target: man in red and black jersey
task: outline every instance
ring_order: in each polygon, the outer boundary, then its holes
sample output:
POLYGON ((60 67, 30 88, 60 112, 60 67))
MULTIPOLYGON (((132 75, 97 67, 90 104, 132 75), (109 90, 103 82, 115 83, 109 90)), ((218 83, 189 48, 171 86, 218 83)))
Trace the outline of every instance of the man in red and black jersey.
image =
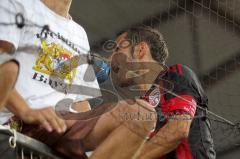
POLYGON ((112 70, 112 78, 114 85, 129 88, 138 86, 138 90, 141 90, 141 98, 149 102, 149 106, 154 106, 157 113, 157 122, 155 127, 144 144, 134 156, 141 159, 213 159, 216 157, 210 130, 210 122, 205 116, 205 110, 207 110, 208 99, 203 90, 201 85, 193 71, 186 66, 179 64, 168 67, 165 67, 165 63, 168 56, 168 50, 165 42, 162 36, 158 31, 148 27, 135 27, 120 33, 116 40, 117 45, 113 51, 112 62, 111 66, 112 70), (148 73, 141 73, 145 71, 128 71, 130 70, 148 70, 148 73), (126 56, 122 59, 120 55, 126 56))

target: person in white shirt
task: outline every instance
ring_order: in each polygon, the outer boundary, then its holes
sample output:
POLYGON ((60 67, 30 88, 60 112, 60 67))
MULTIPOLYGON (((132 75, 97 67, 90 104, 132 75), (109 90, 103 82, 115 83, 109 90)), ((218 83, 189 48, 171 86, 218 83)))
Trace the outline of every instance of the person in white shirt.
MULTIPOLYGON (((41 37, 42 28, 36 27, 27 27, 19 28, 15 25, 1 26, 1 32, 0 39, 12 44, 15 50, 15 58, 19 61, 20 67, 19 77, 16 84, 16 88, 11 93, 6 107, 17 116, 27 123, 36 123, 41 125, 49 131, 56 130, 60 133, 66 129, 66 126, 62 120, 56 116, 53 109, 57 102, 64 98, 72 98, 75 102, 82 101, 88 97, 83 95, 67 94, 57 91, 51 86, 51 75, 55 69, 54 68, 59 66, 64 59, 65 58, 70 58, 79 54, 59 38, 61 36, 76 44, 80 45, 78 49, 80 50, 82 54, 87 54, 89 47, 87 36, 83 28, 73 21, 69 15, 66 8, 66 13, 61 13, 64 15, 59 15, 54 12, 43 3, 47 3, 51 8, 54 1, 29 1, 11 0, 9 1, 1 1, 1 20, 4 22, 14 23, 16 14, 21 13, 25 19, 25 23, 43 25, 47 24, 51 29, 55 31, 57 35, 53 36, 49 34, 44 38, 41 37), (51 115, 53 115, 53 120, 51 115)), ((90 85, 95 88, 98 88, 98 84, 96 80, 92 82, 85 82, 82 77, 87 67, 87 63, 78 67, 70 72, 65 71, 64 77, 62 79, 67 83, 87 85, 90 85)), ((0 113, 0 120, 2 124, 11 118, 13 114, 6 110, 0 113)), ((60 3, 55 6, 70 7, 70 1, 64 1, 64 3, 60 3)), ((81 105, 85 104, 87 109, 89 109, 88 103, 81 103, 81 105)))
MULTIPOLYGON (((65 120, 59 117, 55 111, 56 104, 63 99, 70 99, 74 101, 73 108, 78 111, 86 111, 90 110, 88 99, 97 97, 101 94, 97 91, 99 87, 96 79, 92 81, 88 81, 84 80, 84 75, 90 64, 82 64, 73 69, 61 65, 66 61, 80 54, 87 55, 90 48, 85 30, 71 19, 69 12, 72 0, 0 0, 0 19, 6 23, 16 23, 16 18, 21 21, 24 16, 25 26, 17 25, 0 25, 0 40, 10 43, 15 51, 15 56, 20 65, 20 70, 15 89, 11 92, 6 105, 7 110, 0 112, 0 124, 6 123, 11 125, 12 122, 16 122, 18 131, 41 141, 45 143, 60 153, 69 158, 86 158, 85 151, 92 150, 101 148, 101 143, 103 146, 104 157, 108 153, 117 158, 130 158, 138 148, 144 139, 136 134, 129 135, 130 131, 128 127, 138 127, 141 134, 147 136, 154 126, 155 121, 119 121, 119 111, 137 112, 141 109, 143 113, 149 110, 138 107, 139 103, 130 106, 125 102, 118 103, 113 110, 93 119, 84 121, 80 120, 65 120), (80 85, 95 89, 92 95, 76 94, 67 93, 66 85, 80 85), (116 150, 113 152, 109 152, 105 142, 108 142, 108 136, 115 136, 115 138, 127 138, 123 143, 111 142, 110 146, 116 150), (52 76, 55 76, 65 83, 60 83, 53 80, 52 76), (50 29, 43 30, 41 26, 47 25, 50 29), (125 145, 131 144, 136 146, 131 148, 125 145), (58 86, 62 90, 66 89, 66 91, 59 91, 58 86), (123 151, 125 156, 121 155, 123 151), (55 71, 60 70, 60 72, 55 71)), ((102 158, 101 153, 89 158, 102 158)), ((90 76, 96 76, 92 74, 88 72, 90 76)))

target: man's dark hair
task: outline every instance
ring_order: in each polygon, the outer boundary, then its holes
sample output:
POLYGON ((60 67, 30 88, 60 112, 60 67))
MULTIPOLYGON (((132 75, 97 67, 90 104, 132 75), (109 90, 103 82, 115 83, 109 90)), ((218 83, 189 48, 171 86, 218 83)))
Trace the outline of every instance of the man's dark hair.
POLYGON ((133 27, 119 33, 117 34, 119 35, 123 33, 127 33, 127 37, 130 41, 131 40, 133 47, 141 42, 146 42, 148 45, 150 49, 151 54, 154 60, 161 64, 165 64, 166 60, 168 56, 168 49, 166 43, 163 38, 162 34, 157 30, 153 28, 145 26, 141 26, 137 27, 133 27))

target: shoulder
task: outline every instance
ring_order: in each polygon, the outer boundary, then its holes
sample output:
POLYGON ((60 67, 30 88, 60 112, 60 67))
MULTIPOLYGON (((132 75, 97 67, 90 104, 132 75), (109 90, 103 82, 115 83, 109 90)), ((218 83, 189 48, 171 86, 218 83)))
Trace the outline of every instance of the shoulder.
POLYGON ((164 77, 166 79, 172 81, 170 82, 178 83, 182 85, 186 85, 190 83, 194 85, 201 85, 196 74, 192 69, 185 65, 181 64, 170 65, 164 77))
POLYGON ((29 18, 28 16, 31 12, 34 16, 35 15, 34 11, 35 13, 39 8, 39 1, 41 0, 4 0, 4 1, 0 3, 4 5, 5 5, 10 12, 7 13, 11 14, 15 14, 13 15, 20 14, 24 16, 24 18, 29 18), (15 10, 12 10, 13 9, 15 10))
POLYGON ((13 3, 18 5, 27 10, 28 9, 29 9, 36 5, 36 3, 40 0, 34 0, 36 1, 32 0, 10 0, 10 3, 13 3))
POLYGON ((2 6, 4 7, 0 9, 8 10, 11 15, 11 13, 16 14, 14 13, 18 11, 18 12, 24 9, 24 3, 20 0, 3 0, 5 1, 1 1, 0 6, 2 6), (14 10, 14 11, 12 10, 13 8, 14 10))
POLYGON ((169 66, 167 71, 163 77, 163 78, 165 82, 163 83, 169 83, 174 90, 178 92, 181 91, 185 91, 185 89, 191 89, 190 86, 191 86, 190 82, 192 81, 192 77, 193 77, 192 73, 190 73, 191 69, 184 65, 180 64, 177 64, 169 66))
POLYGON ((73 28, 71 28, 75 30, 75 34, 76 33, 80 34, 78 35, 80 38, 84 38, 83 39, 88 41, 87 33, 86 32, 84 28, 79 24, 72 19, 71 21, 72 25, 73 28))
POLYGON ((81 44, 85 50, 81 50, 84 52, 88 52, 90 49, 88 38, 87 34, 84 28, 79 24, 73 20, 71 20, 72 27, 71 28, 72 32, 76 33, 75 34, 75 38, 76 36, 78 40, 77 40, 79 44, 81 44))
POLYGON ((188 66, 181 64, 177 64, 169 66, 167 73, 168 76, 174 78, 178 77, 185 78, 189 80, 195 76, 196 76, 196 75, 193 70, 188 67, 188 66))
MULTIPOLYGON (((188 66, 181 64, 177 64, 169 67, 168 71, 166 73, 163 77, 165 85, 165 87, 167 86, 170 92, 172 92, 177 95, 190 95, 194 97, 198 103, 204 103, 204 106, 207 102, 207 98, 200 82, 197 76, 192 69, 191 70, 188 66)), ((169 99, 173 98, 174 96, 170 93, 166 93, 166 98, 169 99)))

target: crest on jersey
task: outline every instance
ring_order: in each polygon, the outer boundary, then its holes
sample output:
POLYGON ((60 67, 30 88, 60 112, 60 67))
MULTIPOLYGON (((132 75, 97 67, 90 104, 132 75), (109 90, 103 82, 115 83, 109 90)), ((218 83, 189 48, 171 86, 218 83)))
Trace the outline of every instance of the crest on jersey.
POLYGON ((158 88, 154 88, 156 89, 152 89, 154 90, 150 92, 152 93, 149 94, 149 103, 154 107, 158 106, 160 102, 160 90, 158 88))

